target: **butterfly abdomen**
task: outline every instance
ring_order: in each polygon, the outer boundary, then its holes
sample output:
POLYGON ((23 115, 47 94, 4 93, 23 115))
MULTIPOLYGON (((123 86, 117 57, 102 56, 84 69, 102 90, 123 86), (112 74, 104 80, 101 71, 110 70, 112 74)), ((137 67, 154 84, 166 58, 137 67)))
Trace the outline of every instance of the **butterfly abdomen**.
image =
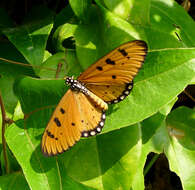
POLYGON ((104 110, 107 110, 108 108, 108 106, 106 102, 105 102, 100 98, 93 93, 88 90, 88 95, 91 100, 99 107, 104 110))

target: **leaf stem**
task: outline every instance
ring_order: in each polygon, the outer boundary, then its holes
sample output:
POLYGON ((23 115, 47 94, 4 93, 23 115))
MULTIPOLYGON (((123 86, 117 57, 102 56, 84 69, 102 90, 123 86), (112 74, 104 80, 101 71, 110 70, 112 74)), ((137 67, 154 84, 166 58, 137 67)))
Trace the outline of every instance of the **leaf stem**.
POLYGON ((10 60, 0 57, 0 61, 1 59, 2 61, 14 64, 23 66, 28 67, 32 67, 37 68, 41 69, 39 68, 44 69, 54 71, 56 70, 54 69, 41 66, 34 65, 22 63, 10 60))
POLYGON ((0 93, 0 104, 2 116, 2 141, 3 151, 3 155, 5 166, 6 174, 10 173, 9 172, 8 160, 6 148, 5 132, 6 122, 7 121, 5 109, 2 98, 1 94, 1 90, 0 93))
POLYGON ((158 159, 159 155, 160 154, 155 154, 151 160, 147 165, 145 169, 144 168, 144 173, 143 173, 145 177, 146 175, 157 159, 158 159))
POLYGON ((189 94, 186 90, 185 88, 184 93, 194 102, 195 102, 195 98, 189 94))
POLYGON ((58 63, 57 69, 56 72, 55 78, 58 78, 59 77, 59 73, 61 70, 63 64, 62 63, 58 63))

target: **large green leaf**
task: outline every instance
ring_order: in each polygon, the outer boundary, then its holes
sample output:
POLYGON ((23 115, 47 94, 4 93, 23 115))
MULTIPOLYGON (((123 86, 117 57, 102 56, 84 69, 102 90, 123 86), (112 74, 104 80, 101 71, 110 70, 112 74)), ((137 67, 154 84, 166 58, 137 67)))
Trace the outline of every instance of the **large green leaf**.
MULTIPOLYGON (((28 66, 30 65, 24 66, 23 66, 16 64, 10 63, 6 61, 0 60, 0 88, 5 107, 7 112, 13 113, 17 102, 17 97, 14 95, 13 90, 13 85, 14 81, 19 75, 23 75, 25 72, 25 75, 34 76, 35 76, 34 71, 31 69, 33 68, 28 66)), ((24 58, 12 44, 7 42, 3 42, 5 43, 0 43, 0 58, 8 59, 16 62, 22 63, 26 63, 25 59, 24 58)))
POLYGON ((30 64, 35 65, 39 65, 42 63, 44 56, 46 45, 47 40, 50 32, 52 28, 52 14, 49 10, 42 7, 38 9, 34 9, 26 20, 25 24, 19 27, 11 28, 4 29, 3 32, 8 38, 16 47, 30 64), (39 12, 40 13, 37 19, 37 12, 39 12), (31 19, 34 18, 34 20, 31 19))
POLYGON ((139 190, 143 190, 144 188, 144 180, 145 166, 148 167, 148 165, 145 165, 147 157, 147 155, 151 152, 160 153, 164 153, 163 149, 167 141, 167 135, 164 135, 162 128, 164 129, 164 125, 165 119, 168 113, 170 113, 170 112, 175 101, 175 99, 174 99, 166 105, 158 112, 157 113, 141 122, 142 138, 142 144, 141 155, 138 161, 138 168, 132 185, 132 189, 139 190))
POLYGON ((170 140, 170 144, 166 147, 165 151, 169 160, 171 170, 172 170, 177 173, 177 174, 180 178, 182 182, 183 188, 185 190, 191 190, 195 188, 195 180, 194 182, 195 174, 195 145, 194 147, 195 141, 195 110, 183 107, 180 107, 172 112, 168 117, 167 120, 167 124, 169 135, 170 140))
MULTIPOLYGON (((142 132, 146 135, 145 131, 149 131, 151 128, 151 132, 148 136, 147 141, 143 139, 142 154, 144 154, 146 159, 146 155, 150 152, 165 153, 169 161, 170 169, 176 173, 180 178, 184 190, 193 190, 195 186, 194 180, 195 174, 195 153, 194 144, 195 140, 194 133, 195 112, 191 109, 183 107, 180 107, 169 114, 165 124, 165 117, 161 116, 157 114, 146 120, 142 124, 142 132), (162 118, 158 120, 158 117, 162 118)), ((136 186, 140 186, 136 182, 136 186)))
POLYGON ((195 35, 193 31, 195 30, 195 24, 193 20, 182 7, 178 5, 175 1, 169 0, 152 0, 151 2, 150 15, 150 25, 145 29, 145 33, 147 36, 148 41, 152 49, 156 49, 163 48, 161 49, 172 47, 170 48, 177 47, 194 47, 195 45, 195 35))
POLYGON ((139 159, 141 151, 140 130, 137 125, 128 127, 114 132, 115 133, 109 133, 92 138, 81 140, 78 145, 72 148, 69 152, 65 153, 57 158, 48 158, 43 156, 40 150, 40 145, 41 135, 43 131, 36 123, 35 118, 39 123, 44 115, 38 112, 32 116, 24 123, 21 121, 14 124, 7 129, 6 136, 7 141, 10 148, 13 152, 22 168, 31 189, 35 189, 39 188, 44 189, 83 189, 84 186, 81 183, 85 185, 85 190, 89 186, 98 189, 116 189, 120 188, 125 189, 129 189, 134 178, 138 166, 138 162, 135 162, 139 159))
POLYGON ((20 172, 16 172, 5 176, 0 176, 0 190, 16 189, 29 190, 30 190, 30 189, 22 173, 20 172))
POLYGON ((149 16, 150 0, 139 1, 129 0, 111 0, 113 1, 107 0, 96 0, 96 2, 98 5, 102 5, 101 4, 111 11, 112 12, 124 19, 129 21, 130 22, 138 25, 141 24, 141 25, 149 22, 149 16))
POLYGON ((72 9, 77 17, 79 17, 79 19, 85 23, 87 23, 89 18, 88 11, 88 10, 91 5, 92 0, 70 0, 69 2, 72 9))

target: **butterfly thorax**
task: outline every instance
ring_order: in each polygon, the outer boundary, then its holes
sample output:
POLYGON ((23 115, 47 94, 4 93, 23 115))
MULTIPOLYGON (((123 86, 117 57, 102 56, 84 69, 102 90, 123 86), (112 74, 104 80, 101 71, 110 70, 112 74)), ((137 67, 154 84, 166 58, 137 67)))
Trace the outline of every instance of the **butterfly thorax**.
POLYGON ((78 92, 81 92, 85 94, 86 95, 88 95, 88 89, 82 84, 77 80, 73 79, 73 77, 67 77, 66 80, 66 84, 69 85, 70 85, 71 90, 78 92))
POLYGON ((67 77, 65 82, 66 82, 67 85, 70 85, 71 90, 77 92, 81 92, 87 96, 99 107, 104 110, 107 110, 108 108, 108 106, 106 102, 105 102, 100 98, 86 88, 80 81, 73 79, 73 77, 67 77))

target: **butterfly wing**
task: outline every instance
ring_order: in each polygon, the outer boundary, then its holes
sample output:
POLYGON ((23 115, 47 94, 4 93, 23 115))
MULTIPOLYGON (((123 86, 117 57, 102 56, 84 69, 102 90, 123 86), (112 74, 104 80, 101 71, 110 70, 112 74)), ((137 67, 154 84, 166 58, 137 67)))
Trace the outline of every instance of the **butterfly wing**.
POLYGON ((100 132, 104 124, 105 119, 105 115, 102 110, 97 107, 82 93, 78 93, 71 90, 68 90, 66 94, 62 98, 55 110, 46 128, 42 138, 42 151, 46 156, 50 156, 58 154, 63 152, 67 150, 75 144, 81 137, 81 136, 86 137, 90 136, 95 135, 100 132))
POLYGON ((113 84, 114 85, 101 85, 87 84, 86 87, 92 91, 95 94, 102 99, 108 104, 118 103, 119 102, 123 100, 130 92, 133 87, 133 82, 129 82, 131 83, 117 85, 113 84))
POLYGON ((147 52, 147 45, 144 41, 134 40, 136 41, 129 42, 122 45, 112 51, 105 56, 100 59, 94 64, 92 65, 78 77, 78 80, 85 84, 87 88, 106 102, 109 103, 116 103, 124 99, 130 92, 133 86, 133 79, 136 75, 141 67, 145 59, 147 52))

